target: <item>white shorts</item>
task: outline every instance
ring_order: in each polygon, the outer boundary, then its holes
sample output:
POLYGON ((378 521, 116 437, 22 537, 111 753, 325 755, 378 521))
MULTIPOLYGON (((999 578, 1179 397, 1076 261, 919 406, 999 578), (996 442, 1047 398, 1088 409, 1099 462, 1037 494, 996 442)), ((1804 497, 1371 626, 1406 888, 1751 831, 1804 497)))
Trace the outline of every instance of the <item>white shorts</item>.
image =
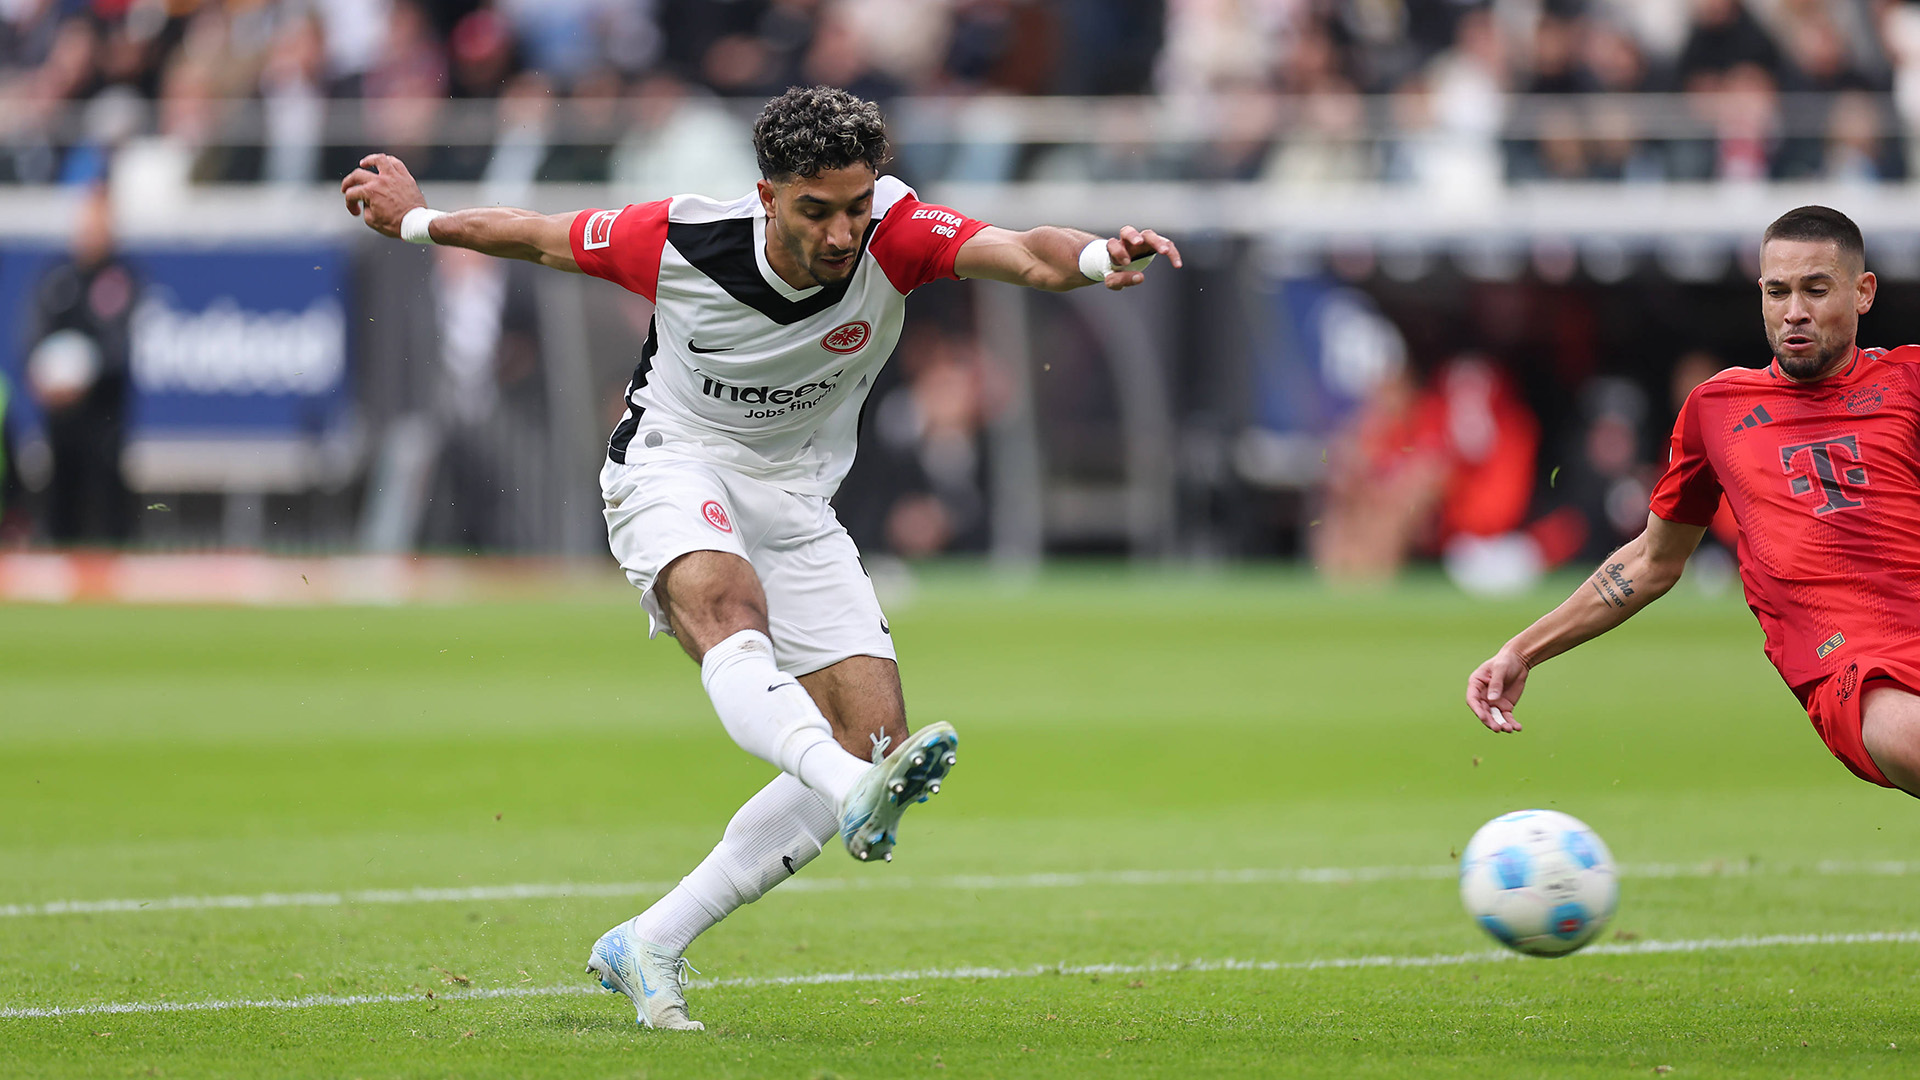
POLYGON ((779 668, 792 675, 805 675, 856 655, 896 658, 890 630, 856 547, 825 497, 796 494, 714 464, 682 457, 653 456, 624 464, 608 461, 600 474, 610 548, 630 581, 642 591, 641 602, 650 619, 649 636, 672 631, 652 588, 659 572, 682 554, 704 550, 729 552, 750 561, 767 599, 770 634, 779 668))

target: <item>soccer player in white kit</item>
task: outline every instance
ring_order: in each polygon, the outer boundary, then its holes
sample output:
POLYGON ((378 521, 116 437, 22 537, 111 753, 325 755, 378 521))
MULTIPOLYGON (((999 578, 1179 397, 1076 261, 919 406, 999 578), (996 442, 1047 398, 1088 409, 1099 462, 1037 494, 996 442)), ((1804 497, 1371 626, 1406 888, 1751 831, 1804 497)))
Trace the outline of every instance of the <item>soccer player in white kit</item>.
POLYGON ((669 632, 701 667, 701 679, 730 737, 782 772, 734 815, 715 850, 661 900, 599 938, 587 965, 609 989, 628 995, 646 1027, 701 1030, 687 1014, 685 949, 697 935, 798 871, 838 832, 854 858, 890 860, 902 811, 936 791, 956 759, 957 733, 944 722, 908 734, 891 633, 854 545, 828 502, 852 464, 863 402, 901 332, 906 294, 938 278, 985 278, 1059 292, 1099 282, 1116 291, 1144 281, 1143 267, 1158 253, 1181 265, 1176 246, 1153 232, 1124 227, 1111 239, 1054 226, 1013 233, 921 201, 903 182, 879 172, 889 153, 878 107, 836 88, 796 88, 766 104, 752 131, 762 176, 755 191, 727 203, 696 195, 550 216, 510 207, 431 211, 402 161, 371 154, 341 184, 348 208, 383 235, 474 250, 605 278, 654 301, 655 314, 600 476, 611 550, 640 594, 653 633, 669 632))

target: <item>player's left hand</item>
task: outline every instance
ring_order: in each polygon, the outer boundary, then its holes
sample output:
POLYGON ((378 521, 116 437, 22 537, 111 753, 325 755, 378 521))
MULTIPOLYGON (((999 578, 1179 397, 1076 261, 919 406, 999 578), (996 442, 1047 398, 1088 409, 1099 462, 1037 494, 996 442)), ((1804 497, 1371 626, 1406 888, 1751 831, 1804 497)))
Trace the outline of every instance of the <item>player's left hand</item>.
POLYGON ((1523 692, 1531 665, 1513 649, 1504 648, 1494 656, 1478 667, 1470 677, 1466 697, 1468 706, 1487 728, 1495 732, 1508 733, 1523 730, 1512 714, 1523 692))
POLYGON ((388 237, 399 238, 401 221, 408 210, 427 205, 417 183, 401 160, 391 155, 375 153, 364 157, 357 168, 344 179, 341 186, 349 212, 361 217, 368 226, 388 237))
MULTIPOLYGON (((1117 266, 1124 266, 1143 257, 1157 255, 1166 257, 1176 269, 1182 266, 1181 256, 1175 244, 1152 230, 1140 230, 1129 225, 1121 228, 1116 236, 1108 239, 1107 249, 1110 262, 1117 266)), ((1116 291, 1145 282, 1144 270, 1119 270, 1106 275, 1104 283, 1107 288, 1116 291)))

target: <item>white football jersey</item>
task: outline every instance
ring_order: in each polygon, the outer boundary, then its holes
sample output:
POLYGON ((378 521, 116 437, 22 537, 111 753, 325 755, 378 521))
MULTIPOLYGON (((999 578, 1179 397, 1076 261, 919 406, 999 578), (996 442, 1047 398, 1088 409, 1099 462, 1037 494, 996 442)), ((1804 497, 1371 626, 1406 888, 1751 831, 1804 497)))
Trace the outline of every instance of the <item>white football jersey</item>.
POLYGON ((624 463, 633 445, 710 460, 798 493, 831 496, 849 470, 856 450, 860 415, 876 374, 893 351, 902 327, 905 296, 920 285, 953 276, 957 250, 985 224, 919 200, 901 180, 885 175, 876 181, 871 221, 851 275, 833 285, 794 290, 771 269, 765 256, 767 220, 756 192, 725 204, 693 194, 611 210, 582 210, 572 223, 572 253, 583 271, 615 282, 656 302, 653 322, 626 395, 627 411, 609 441, 609 458, 624 463))

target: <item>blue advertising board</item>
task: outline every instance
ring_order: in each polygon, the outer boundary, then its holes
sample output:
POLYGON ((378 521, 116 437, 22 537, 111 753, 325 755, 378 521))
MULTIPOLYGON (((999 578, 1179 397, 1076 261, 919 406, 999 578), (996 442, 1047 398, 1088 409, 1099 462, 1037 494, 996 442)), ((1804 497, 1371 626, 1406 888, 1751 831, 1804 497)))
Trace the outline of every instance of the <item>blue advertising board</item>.
MULTIPOLYGON (((121 253, 139 283, 131 319, 129 361, 133 392, 129 436, 134 439, 316 439, 346 420, 352 399, 347 251, 338 246, 302 245, 297 247, 129 248, 121 253)), ((60 249, 9 245, 0 249, 0 368, 16 388, 25 388, 24 368, 35 339, 34 304, 39 281, 64 257, 60 249)), ((32 432, 39 422, 28 393, 17 393, 18 430, 32 432)))

